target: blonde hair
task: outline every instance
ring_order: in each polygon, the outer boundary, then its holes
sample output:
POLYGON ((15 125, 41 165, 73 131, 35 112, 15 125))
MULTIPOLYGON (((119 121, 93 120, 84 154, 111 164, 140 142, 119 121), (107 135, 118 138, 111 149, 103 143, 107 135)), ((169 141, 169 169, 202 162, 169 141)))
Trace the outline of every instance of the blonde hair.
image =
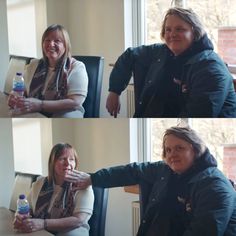
POLYGON ((195 157, 198 158, 205 152, 207 148, 205 144, 195 131, 189 127, 181 127, 175 126, 177 127, 172 127, 166 130, 163 136, 162 149, 162 158, 164 159, 166 156, 165 145, 166 137, 169 135, 173 135, 187 142, 192 145, 193 149, 194 149, 195 157))
POLYGON ((177 16, 187 23, 191 25, 193 30, 194 37, 194 41, 196 41, 203 37, 206 33, 206 32, 197 14, 191 9, 187 9, 176 7, 172 8, 170 8, 166 13, 166 14, 162 23, 161 31, 160 35, 162 40, 164 40, 165 30, 166 21, 168 17, 168 16, 173 15, 177 16))
MULTIPOLYGON (((45 31, 42 36, 42 38, 41 45, 43 50, 43 48, 43 44, 45 39, 48 35, 50 33, 54 31, 58 31, 61 32, 64 40, 65 46, 65 52, 62 59, 63 62, 67 57, 71 57, 71 44, 68 32, 66 30, 62 25, 54 24, 52 25, 50 25, 45 31)), ((42 51, 44 60, 47 61, 47 58, 44 52, 42 49, 42 51)))
POLYGON ((66 143, 57 143, 52 149, 50 153, 48 164, 48 179, 50 183, 53 181, 55 181, 55 176, 54 169, 55 163, 58 159, 63 153, 66 150, 71 150, 74 156, 76 165, 75 164, 75 169, 78 169, 78 156, 76 151, 70 144, 66 143))

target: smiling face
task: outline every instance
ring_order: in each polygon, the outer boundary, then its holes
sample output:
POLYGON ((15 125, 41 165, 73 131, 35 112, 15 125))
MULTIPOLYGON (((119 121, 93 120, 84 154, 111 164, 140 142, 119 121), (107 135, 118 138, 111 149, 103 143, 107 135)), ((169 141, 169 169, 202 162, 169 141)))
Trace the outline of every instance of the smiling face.
POLYGON ((177 137, 171 134, 165 137, 164 146, 165 151, 165 155, 164 160, 169 167, 175 172, 179 174, 183 173, 193 166, 195 159, 195 155, 194 150, 192 145, 184 140, 177 137))
POLYGON ((49 32, 48 33, 44 39, 42 44, 43 48, 44 55, 48 58, 49 64, 49 66, 54 67, 56 67, 55 66, 60 58, 64 55, 65 51, 65 41, 62 32, 58 30, 54 30, 49 32))
POLYGON ((173 52, 176 56, 182 53, 191 46, 194 40, 194 35, 193 31, 192 26, 183 20, 179 17, 175 15, 168 15, 166 19, 164 27, 164 39, 168 48, 173 52))
POLYGON ((64 149, 60 156, 56 158, 54 165, 54 175, 56 184, 57 184, 61 185, 64 181, 65 176, 69 170, 74 170, 76 166, 76 162, 73 150, 71 148, 67 148, 65 149, 64 149))

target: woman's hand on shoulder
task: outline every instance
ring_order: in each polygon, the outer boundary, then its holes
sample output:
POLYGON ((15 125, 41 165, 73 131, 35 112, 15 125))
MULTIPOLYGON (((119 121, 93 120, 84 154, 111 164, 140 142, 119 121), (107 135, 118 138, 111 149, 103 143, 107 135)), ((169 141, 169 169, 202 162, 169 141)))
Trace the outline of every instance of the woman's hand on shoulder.
POLYGON ((118 113, 120 112, 120 102, 119 95, 113 92, 110 92, 107 98, 106 105, 106 107, 111 116, 115 116, 113 117, 116 118, 118 113))

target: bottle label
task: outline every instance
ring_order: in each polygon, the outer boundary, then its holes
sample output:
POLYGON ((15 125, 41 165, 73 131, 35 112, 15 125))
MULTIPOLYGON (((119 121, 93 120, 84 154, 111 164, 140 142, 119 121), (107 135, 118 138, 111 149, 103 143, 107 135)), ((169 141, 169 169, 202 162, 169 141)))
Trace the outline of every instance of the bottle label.
POLYGON ((25 206, 22 205, 18 207, 17 211, 18 213, 23 215, 24 214, 28 214, 30 209, 28 204, 23 205, 25 206))
POLYGON ((24 91, 24 82, 22 81, 14 81, 13 84, 13 91, 20 92, 24 91))

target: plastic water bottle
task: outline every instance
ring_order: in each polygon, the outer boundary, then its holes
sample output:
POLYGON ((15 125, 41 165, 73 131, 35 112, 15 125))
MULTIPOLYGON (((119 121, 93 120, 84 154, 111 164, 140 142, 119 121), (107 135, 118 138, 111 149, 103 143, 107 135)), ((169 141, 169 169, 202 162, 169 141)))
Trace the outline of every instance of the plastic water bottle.
POLYGON ((15 95, 22 97, 24 94, 25 87, 24 80, 22 73, 19 72, 18 71, 13 79, 13 91, 15 95))
POLYGON ((30 208, 29 203, 24 194, 20 194, 22 195, 19 195, 19 197, 17 201, 17 213, 21 215, 29 215, 30 208))
MULTIPOLYGON (((19 72, 18 71, 13 79, 13 89, 12 87, 13 93, 14 95, 19 97, 23 97, 25 88, 24 79, 22 75, 23 74, 19 72)), ((15 115, 21 114, 21 112, 20 108, 17 108, 16 104, 12 110, 10 110, 10 114, 14 116, 15 115)))

